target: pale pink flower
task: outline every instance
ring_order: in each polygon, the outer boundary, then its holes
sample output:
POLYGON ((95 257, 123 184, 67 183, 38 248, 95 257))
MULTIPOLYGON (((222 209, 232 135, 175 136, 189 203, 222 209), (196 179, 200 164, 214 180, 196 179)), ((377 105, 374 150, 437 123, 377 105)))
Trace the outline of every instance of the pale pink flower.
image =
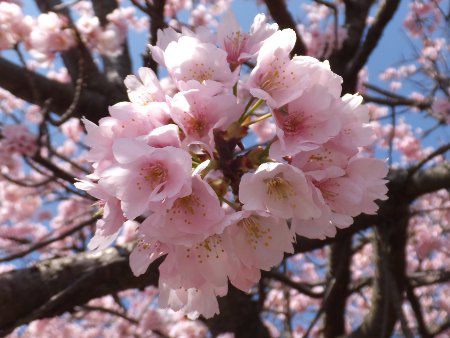
POLYGON ((310 151, 304 151, 299 153, 292 158, 291 164, 302 170, 302 171, 318 180, 333 176, 335 177, 344 174, 344 171, 347 166, 350 157, 344 153, 339 151, 330 141, 329 143, 324 144, 318 148, 310 151))
POLYGON ((268 105, 273 108, 278 108, 291 101, 301 95, 307 84, 309 79, 308 65, 312 62, 308 58, 297 56, 290 60, 290 53, 295 45, 296 35, 292 29, 286 29, 276 32, 264 41, 258 55, 256 66, 252 71, 245 85, 253 96, 265 100, 268 105))
POLYGON ((173 325, 170 329, 169 334, 170 337, 185 338, 203 338, 207 337, 208 330, 205 324, 200 321, 184 320, 180 320, 173 325))
POLYGON ((349 178, 363 189, 363 195, 361 203, 359 207, 363 213, 370 214, 375 214, 378 209, 378 205, 373 201, 378 200, 386 200, 388 189, 386 186, 387 180, 385 179, 388 173, 388 167, 383 160, 371 158, 352 158, 350 161, 346 171, 349 178))
POLYGON ((119 164, 109 168, 102 175, 100 182, 121 201, 123 211, 128 218, 132 219, 148 211, 151 202, 160 202, 168 198, 180 197, 189 194, 191 189, 191 157, 187 152, 181 149, 172 147, 156 148, 148 146, 145 142, 131 139, 119 139, 113 143, 114 158, 119 164))
POLYGON ((5 49, 9 49, 15 47, 13 46, 22 40, 27 39, 31 31, 33 24, 33 19, 29 16, 24 15, 21 8, 17 4, 0 1, 0 51, 5 49))
POLYGON ((173 28, 169 27, 170 28, 163 29, 158 30, 157 35, 157 42, 156 46, 148 45, 153 59, 162 66, 166 66, 165 61, 164 53, 167 47, 172 41, 176 41, 180 38, 181 34, 175 31, 173 28))
POLYGON ((169 250, 168 246, 161 243, 159 241, 143 237, 139 239, 136 245, 130 255, 129 259, 130 267, 132 271, 135 276, 139 276, 145 273, 148 268, 150 264, 160 257, 166 254, 169 250))
POLYGON ((340 128, 340 121, 336 113, 336 107, 335 98, 327 93, 324 87, 316 85, 305 91, 299 98, 292 101, 282 108, 273 110, 277 127, 277 132, 278 140, 270 147, 270 156, 280 160, 283 156, 294 155, 302 151, 307 151, 317 148, 339 132, 340 128))
POLYGON ((200 88, 177 93, 174 97, 171 103, 171 115, 173 119, 182 129, 186 137, 183 142, 187 145, 194 143, 198 143, 206 145, 211 151, 214 146, 214 140, 213 129, 219 129, 224 130, 233 122, 237 120, 242 113, 243 109, 241 105, 236 102, 236 98, 230 94, 222 94, 217 92, 217 87, 209 85, 198 87, 200 88))
POLYGON ((89 160, 94 161, 94 169, 101 171, 114 161, 112 150, 113 141, 119 138, 132 138, 147 135, 154 129, 167 123, 169 119, 168 105, 163 102, 152 102, 144 106, 136 105, 130 102, 121 102, 113 106, 109 107, 110 117, 106 117, 99 120, 99 126, 86 119, 82 119, 87 132, 84 142, 91 148, 87 157, 89 160))
POLYGON ((88 248, 91 250, 102 250, 106 248, 116 239, 123 224, 126 220, 120 206, 120 201, 105 190, 101 185, 93 183, 89 181, 82 181, 75 183, 76 187, 87 192, 92 196, 100 200, 103 207, 103 212, 102 219, 98 220, 96 224, 96 231, 95 235, 88 244, 88 248))
POLYGON ((153 214, 144 221, 140 227, 140 232, 144 234, 149 238, 156 238, 162 242, 174 244, 191 245, 202 241, 214 234, 221 233, 227 224, 225 220, 225 213, 221 206, 216 194, 209 185, 198 176, 192 177, 192 192, 188 195, 169 202, 170 205, 157 208, 153 214))
POLYGON ((280 218, 276 218, 265 212, 261 212, 242 211, 235 213, 232 217, 232 224, 226 228, 227 237, 230 252, 234 252, 240 261, 247 267, 265 270, 269 270, 280 263, 284 256, 285 252, 293 253, 293 249, 292 244, 293 236, 289 229, 285 220, 280 218))
POLYGON ((288 164, 276 163, 262 163, 254 173, 248 173, 243 175, 239 187, 239 199, 244 205, 244 210, 269 211, 273 216, 285 219, 293 218, 306 219, 314 218, 320 216, 320 210, 313 201, 312 192, 302 171, 288 164))
POLYGON ((249 33, 243 33, 239 24, 233 12, 230 10, 225 13, 218 28, 218 41, 220 45, 227 53, 227 61, 234 67, 256 57, 263 42, 278 30, 278 24, 268 24, 264 14, 259 14, 255 17, 249 33))
POLYGON ((49 12, 38 15, 36 25, 33 29, 30 35, 29 40, 31 47, 32 54, 38 59, 44 60, 52 56, 53 53, 57 52, 64 51, 74 46, 76 42, 74 34, 67 24, 67 19, 58 15, 53 12, 49 12))
POLYGON ((219 308, 217 300, 217 296, 224 296, 227 292, 227 288, 218 288, 209 284, 205 284, 198 288, 173 288, 167 285, 164 281, 160 279, 159 286, 160 295, 159 298, 159 305, 164 308, 170 308, 176 311, 181 311, 182 313, 186 313, 189 319, 195 319, 202 315, 206 318, 210 318, 219 313, 219 308))
POLYGON ((193 26, 201 26, 216 25, 217 22, 211 14, 208 8, 202 4, 198 4, 195 8, 190 11, 190 13, 189 24, 193 26))
POLYGON ((354 95, 346 94, 342 97, 342 102, 341 106, 336 113, 340 116, 342 128, 338 135, 330 141, 336 148, 350 156, 355 155, 358 151, 358 147, 364 147, 373 143, 374 139, 374 133, 371 126, 369 124, 369 115, 368 108, 364 105, 362 105, 362 97, 357 94, 354 95))
POLYGON ((176 41, 172 41, 167 47, 164 52, 164 56, 165 64, 170 74, 175 81, 187 82, 193 80, 203 83, 207 81, 214 81, 222 84, 226 87, 231 88, 237 81, 238 71, 232 73, 226 61, 227 55, 225 51, 210 43, 201 42, 198 38, 189 36, 182 36, 176 41))
POLYGON ((174 124, 169 124, 156 128, 147 135, 140 138, 143 140, 149 145, 156 148, 161 148, 169 146, 179 148, 181 147, 181 143, 179 135, 179 127, 174 124))
POLYGON ((155 73, 150 68, 142 67, 138 69, 139 78, 133 75, 129 75, 125 78, 124 83, 128 90, 128 95, 131 102, 141 105, 145 105, 151 102, 165 102, 165 96, 160 85, 155 73))
POLYGON ((211 284, 216 287, 226 287, 228 283, 228 275, 234 275, 232 271, 237 269, 237 266, 233 265, 230 256, 234 253, 226 251, 222 235, 213 235, 198 243, 190 247, 179 245, 173 245, 170 250, 164 261, 160 266, 160 275, 163 280, 173 288, 199 288, 206 284, 211 284))
POLYGON ((61 130, 66 136, 74 141, 80 141, 81 137, 83 133, 83 129, 79 119, 75 118, 71 118, 61 125, 61 130))

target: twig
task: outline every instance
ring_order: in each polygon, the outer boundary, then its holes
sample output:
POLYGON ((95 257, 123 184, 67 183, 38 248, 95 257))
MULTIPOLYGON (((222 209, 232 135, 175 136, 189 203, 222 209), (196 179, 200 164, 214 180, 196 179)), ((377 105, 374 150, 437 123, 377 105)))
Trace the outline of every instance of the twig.
POLYGON ((440 147, 434 151, 408 170, 408 178, 412 177, 415 173, 421 169, 427 162, 431 160, 435 157, 445 154, 446 152, 450 150, 450 143, 440 147))
POLYGON ((331 278, 326 288, 321 306, 313 319, 307 329, 302 338, 308 338, 313 328, 325 310, 325 307, 328 301, 331 290, 332 290, 335 283, 335 278, 331 278))
POLYGON ((78 231, 82 230, 86 226, 91 224, 101 217, 101 215, 96 215, 88 220, 83 222, 60 234, 60 235, 35 244, 27 249, 17 253, 10 255, 6 257, 0 258, 0 263, 10 261, 19 258, 23 257, 50 244, 63 239, 69 236, 78 231))
POLYGON ((76 86, 74 96, 72 101, 70 105, 67 109, 61 116, 58 120, 53 119, 49 113, 45 114, 49 122, 55 126, 60 126, 68 120, 75 115, 77 107, 78 107, 80 100, 84 83, 84 58, 80 54, 78 65, 78 78, 76 81, 76 86))
POLYGON ((263 271, 263 276, 276 280, 298 291, 299 293, 304 294, 312 298, 321 298, 325 295, 324 294, 323 292, 317 293, 319 292, 313 292, 308 284, 295 282, 291 279, 283 274, 278 273, 273 271, 265 271, 264 273, 263 271))

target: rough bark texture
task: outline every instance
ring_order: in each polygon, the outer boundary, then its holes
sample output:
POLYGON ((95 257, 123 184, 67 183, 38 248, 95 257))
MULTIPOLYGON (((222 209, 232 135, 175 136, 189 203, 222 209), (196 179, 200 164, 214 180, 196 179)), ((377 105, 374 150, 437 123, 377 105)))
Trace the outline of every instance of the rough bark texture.
POLYGON ((71 310, 77 305, 82 305, 91 299, 131 288, 143 288, 150 285, 157 285, 158 279, 157 269, 159 261, 150 266, 148 273, 140 277, 133 276, 128 263, 129 250, 125 248, 110 248, 104 251, 75 254, 70 256, 42 261, 31 267, 0 274, 0 335, 11 329, 35 319, 55 316, 71 310))

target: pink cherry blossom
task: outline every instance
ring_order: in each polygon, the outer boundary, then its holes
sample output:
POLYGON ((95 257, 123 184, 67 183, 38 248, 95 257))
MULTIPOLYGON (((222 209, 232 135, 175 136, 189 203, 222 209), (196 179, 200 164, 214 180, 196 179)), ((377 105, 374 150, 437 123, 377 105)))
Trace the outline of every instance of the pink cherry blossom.
POLYGON ((241 262, 248 267, 254 267, 264 270, 269 270, 280 263, 286 251, 292 253, 292 234, 289 229, 285 220, 273 217, 269 214, 264 212, 259 212, 241 211, 232 216, 233 222, 226 230, 228 236, 226 237, 229 241, 230 251, 234 251, 241 262))
POLYGON ((372 158, 354 158, 350 160, 347 170, 347 173, 349 177, 363 188, 363 197, 360 205, 361 211, 367 214, 375 214, 378 209, 378 205, 373 201, 377 199, 384 200, 388 199, 386 195, 388 190, 386 186, 387 180, 385 179, 388 172, 388 168, 385 162, 381 160, 372 158))
POLYGON ((239 191, 239 199, 243 204, 244 210, 266 211, 270 212, 274 216, 286 219, 293 218, 308 219, 320 216, 320 210, 313 201, 312 193, 304 175, 300 170, 287 164, 277 163, 264 163, 253 173, 248 173, 242 176, 239 191))
POLYGON ((289 28, 276 32, 264 41, 258 55, 257 63, 245 85, 253 96, 265 100, 270 107, 277 109, 301 95, 307 84, 309 74, 307 70, 310 60, 304 57, 296 56, 291 60, 289 55, 295 44, 296 38, 295 32, 289 28))
POLYGON ((213 129, 219 129, 224 130, 233 122, 237 120, 242 113, 242 106, 236 102, 236 98, 232 95, 218 93, 216 86, 208 85, 202 88, 190 90, 178 93, 174 97, 171 103, 171 115, 173 119, 182 129, 186 137, 184 141, 185 144, 198 143, 204 144, 212 149, 214 145, 214 140, 213 129))
POLYGON ((256 58, 256 57, 261 46, 264 41, 278 30, 278 24, 268 24, 264 14, 260 14, 255 17, 249 33, 243 33, 236 18, 232 11, 227 11, 218 27, 218 41, 220 45, 227 53, 227 61, 234 67, 249 60, 256 58))
POLYGON ((52 53, 60 51, 64 51, 74 46, 76 42, 74 32, 68 27, 68 23, 67 19, 59 16, 53 12, 41 14, 37 19, 37 24, 32 31, 29 40, 33 55, 37 58, 44 61, 49 57, 52 57, 52 53))
POLYGON ((283 108, 273 110, 277 127, 277 132, 278 140, 271 147, 271 156, 279 159, 284 156, 293 155, 301 151, 306 151, 314 149, 327 141, 338 133, 340 129, 340 123, 339 118, 336 113, 335 101, 333 96, 326 94, 321 86, 315 86, 307 90, 298 98, 292 101, 283 108))
POLYGON ((369 116, 367 107, 362 104, 362 98, 359 94, 353 95, 347 94, 342 97, 342 104, 339 112, 342 128, 338 135, 331 140, 331 141, 337 148, 351 156, 355 155, 358 151, 357 147, 362 147, 367 146, 373 143, 374 139, 373 131, 369 124, 369 116))
POLYGON ((194 80, 202 83, 208 80, 218 82, 227 87, 231 88, 237 80, 237 72, 232 73, 230 69, 224 66, 227 62, 227 55, 225 51, 210 43, 201 42, 198 38, 189 36, 181 36, 178 40, 170 42, 164 52, 164 58, 166 67, 173 78, 177 81, 181 81, 186 82, 190 80, 194 80))
POLYGON ((29 156, 33 156, 37 150, 36 142, 36 138, 30 132, 26 126, 22 125, 5 125, 0 131, 3 137, 0 141, 0 147, 11 153, 15 153, 29 156))
POLYGON ((227 224, 225 220, 225 213, 221 206, 216 194, 208 184, 198 176, 192 177, 192 191, 189 195, 180 197, 174 201, 167 202, 172 206, 163 206, 155 210, 153 214, 144 221, 140 227, 140 232, 151 238, 157 238, 162 242, 189 246, 202 241, 212 235, 222 233, 227 224))
POLYGON ((174 198, 180 194, 189 195, 191 188, 190 176, 191 172, 191 156, 182 149, 172 147, 154 148, 141 141, 129 139, 119 139, 113 143, 113 151, 114 157, 118 164, 110 168, 102 174, 100 182, 122 202, 122 209, 130 220, 149 211, 149 202, 160 202, 167 198, 174 198))
POLYGON ((150 69, 145 67, 141 67, 138 71, 140 80, 134 75, 129 75, 125 78, 124 82, 127 87, 129 97, 131 102, 142 105, 146 105, 150 102, 164 102, 165 100, 164 94, 157 78, 153 71, 150 69))

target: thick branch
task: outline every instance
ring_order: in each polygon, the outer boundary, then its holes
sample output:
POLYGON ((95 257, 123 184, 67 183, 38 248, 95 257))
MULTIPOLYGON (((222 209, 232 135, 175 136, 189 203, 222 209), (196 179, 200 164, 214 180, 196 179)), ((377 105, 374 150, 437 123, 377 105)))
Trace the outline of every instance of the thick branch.
POLYGON ((151 265, 148 272, 140 277, 133 276, 129 267, 128 258, 129 250, 122 248, 110 248, 101 252, 95 252, 83 253, 55 259, 45 260, 31 267, 0 274, 0 336, 7 331, 38 318, 53 317, 72 310, 75 306, 84 304, 92 299, 130 288, 143 288, 150 285, 157 285, 158 277, 157 267, 159 262, 151 265), (62 302, 53 302, 51 306, 45 305, 52 302, 53 297, 72 287, 69 297, 62 302), (74 290, 73 283, 83 277, 74 290))
POLYGON ((357 76, 358 72, 363 68, 372 52, 376 47, 381 38, 383 31, 394 15, 398 8, 400 0, 384 0, 382 4, 380 5, 374 22, 368 30, 364 42, 358 49, 352 61, 349 65, 345 73, 350 78, 357 76))
POLYGON ((414 174, 410 179, 410 184, 406 185, 406 194, 412 199, 416 198, 422 195, 436 191, 440 189, 450 189, 450 163, 445 162, 438 165, 425 169, 419 171, 414 174))
POLYGON ((349 292, 350 276, 350 270, 352 254, 352 237, 349 235, 339 241, 333 244, 331 248, 329 274, 335 281, 330 290, 328 300, 324 306, 325 318, 323 331, 324 337, 335 337, 345 334, 345 315, 346 303, 349 292))
POLYGON ((307 48, 304 42, 297 29, 297 25, 294 19, 288 9, 286 4, 284 0, 265 0, 265 3, 274 21, 279 25, 280 29, 290 28, 294 30, 297 36, 297 40, 293 50, 293 54, 300 55, 305 55, 307 52, 307 48))
MULTIPOLYGON (((70 85, 55 81, 36 73, 28 71, 21 67, 5 59, 0 58, 0 87, 9 91, 14 95, 28 102, 42 106, 46 101, 50 99, 49 109, 58 114, 63 114, 72 103, 75 93, 75 89, 70 85), (36 86, 39 93, 40 98, 35 98, 31 89, 32 85, 36 86), (27 75, 31 75, 34 84, 31 84, 27 75)), ((98 93, 88 90, 83 90, 75 112, 78 117, 85 116, 90 119, 96 121, 100 118, 107 115, 108 103, 107 98, 98 93)))
MULTIPOLYGON (((359 45, 365 29, 369 10, 375 0, 345 0, 345 27, 347 31, 347 36, 344 41, 341 48, 333 53, 330 57, 330 61, 333 71, 342 76, 344 76, 348 62, 353 58, 359 45)), ((344 79, 343 88, 343 93, 354 92, 356 88, 356 76, 350 77, 346 76, 344 79)))

